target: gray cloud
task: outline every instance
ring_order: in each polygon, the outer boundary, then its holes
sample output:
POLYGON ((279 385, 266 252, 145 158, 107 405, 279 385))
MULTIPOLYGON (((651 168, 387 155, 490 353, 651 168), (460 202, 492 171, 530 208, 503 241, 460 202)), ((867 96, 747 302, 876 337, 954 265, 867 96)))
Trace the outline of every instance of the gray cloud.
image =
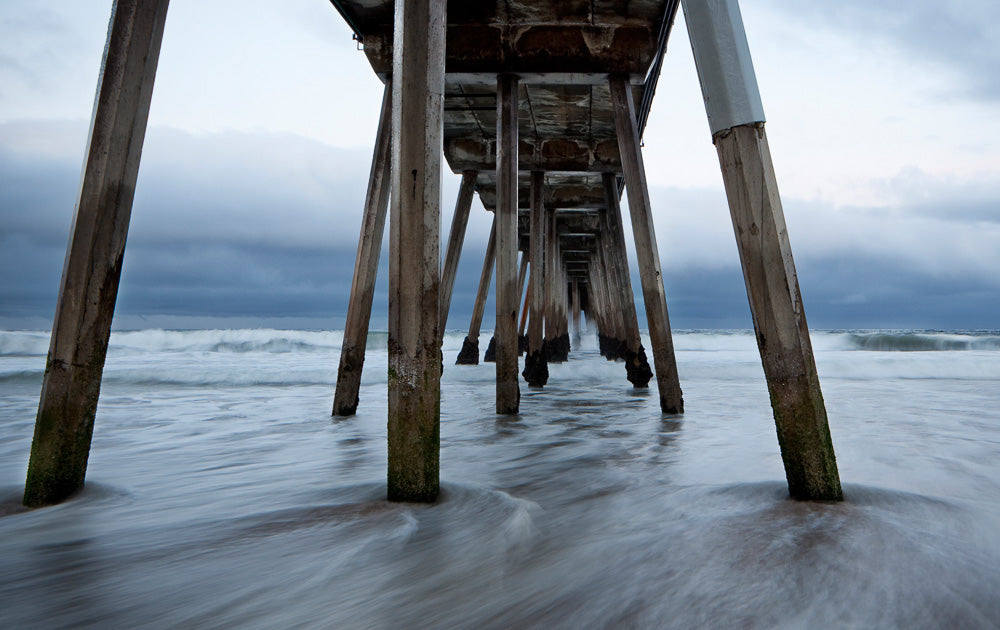
POLYGON ((949 65, 964 76, 970 96, 991 100, 1000 99, 1000 75, 996 70, 1000 64, 1000 4, 989 0, 964 0, 960 2, 940 2, 933 0, 884 0, 877 2, 866 0, 848 0, 841 2, 790 2, 770 0, 771 8, 800 21, 802 28, 832 27, 844 30, 850 37, 863 40, 885 41, 898 46, 918 60, 949 65))
MULTIPOLYGON (((346 311, 369 159, 368 151, 338 149, 294 136, 232 133, 195 135, 155 128, 148 136, 135 202, 117 312, 119 326, 169 325, 181 322, 231 321, 238 325, 281 325, 283 321, 318 327, 340 327, 346 311)), ((785 198, 785 206, 810 323, 816 327, 999 328, 1000 291, 991 258, 975 256, 976 248, 999 249, 978 223, 984 215, 993 226, 992 200, 1000 198, 993 185, 953 183, 911 173, 886 184, 899 203, 892 208, 848 209, 785 198), (934 247, 923 241, 932 236, 938 241, 934 247)), ((80 171, 79 123, 13 123, 0 126, 0 324, 47 327, 53 309, 80 171)), ((748 328, 751 323, 724 196, 719 190, 653 188, 654 202, 671 211, 658 214, 658 229, 672 323, 677 328, 748 328)), ((454 296, 449 328, 466 328, 475 294, 490 217, 479 209, 473 215, 454 296)), ((384 255, 372 325, 385 327, 386 284, 384 255)), ((454 187, 449 183, 444 194, 443 229, 449 226, 454 187)), ((492 327, 492 307, 487 305, 484 329, 492 327)), ((642 305, 637 276, 633 275, 637 300, 642 305)))
MULTIPOLYGON (((163 128, 149 130, 135 198, 117 310, 121 320, 135 323, 137 316, 265 318, 308 318, 331 327, 342 325, 349 295, 371 150, 335 148, 290 135, 231 133, 194 135, 163 128)), ((78 186, 82 150, 76 146, 80 123, 23 122, 0 125, 0 321, 28 321, 33 327, 52 314, 78 186)), ((472 218, 455 290, 452 326, 465 327, 476 288, 489 223, 481 209, 472 218)), ((386 305, 386 236, 373 320, 384 324, 386 305)), ((450 224, 449 197, 455 194, 452 185, 445 185, 443 228, 450 224)))

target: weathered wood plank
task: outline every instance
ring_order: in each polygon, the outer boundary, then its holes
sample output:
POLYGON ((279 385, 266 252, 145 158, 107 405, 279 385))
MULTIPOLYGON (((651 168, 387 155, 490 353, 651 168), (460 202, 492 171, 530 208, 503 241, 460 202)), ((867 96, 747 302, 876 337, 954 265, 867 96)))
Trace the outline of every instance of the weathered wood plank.
POLYGON ((390 155, 392 100, 392 86, 390 81, 385 85, 362 222, 346 319, 333 406, 333 416, 353 416, 357 409, 371 312, 390 190, 390 155))
POLYGON ((118 289, 130 216, 168 5, 168 0, 118 0, 113 7, 91 124, 86 161, 62 275, 23 497, 25 506, 36 507, 60 502, 83 487, 104 365, 118 289))

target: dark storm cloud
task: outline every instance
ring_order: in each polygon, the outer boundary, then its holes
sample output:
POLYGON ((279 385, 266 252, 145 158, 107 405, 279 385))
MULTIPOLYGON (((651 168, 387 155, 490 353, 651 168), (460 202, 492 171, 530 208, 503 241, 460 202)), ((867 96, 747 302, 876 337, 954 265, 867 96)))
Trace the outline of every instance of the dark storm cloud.
MULTIPOLYGON (((782 199, 809 324, 821 328, 1000 328, 1000 277, 996 273, 1000 235, 996 209, 1000 207, 1000 186, 990 180, 954 181, 911 170, 881 185, 895 204, 878 207, 842 207, 816 200, 782 199)), ((714 189, 653 188, 650 195, 661 208, 672 208, 657 227, 672 326, 680 328, 749 328, 752 324, 724 193, 714 189)), ((636 285, 637 303, 642 297, 636 285)))
POLYGON ((1000 4, 990 0, 964 0, 960 2, 943 2, 932 0, 848 0, 841 2, 791 2, 772 0, 771 5, 778 11, 807 22, 803 27, 815 29, 817 21, 824 26, 842 29, 853 37, 886 42, 894 46, 899 46, 916 60, 947 64, 964 77, 970 96, 992 100, 1000 98, 1000 43, 1000 4))
MULTIPOLYGON (((234 133, 192 135, 168 129, 151 129, 147 136, 133 210, 116 315, 128 322, 141 315, 303 318, 329 322, 329 327, 342 326, 350 289, 370 157, 370 149, 338 149, 296 136, 234 133)), ((52 315, 79 182, 80 164, 80 123, 31 123, 0 124, 0 318, 33 318, 32 326, 52 315)), ((478 279, 484 239, 483 216, 471 220, 464 260, 455 288, 453 326, 465 326, 478 279)), ((389 241, 386 235, 372 321, 383 321, 386 307, 385 256, 389 241)), ((450 208, 441 223, 450 224, 450 208)))
MULTIPOLYGON (((1000 329, 1000 292, 975 280, 961 277, 937 278, 916 271, 899 262, 876 257, 846 255, 842 257, 798 260, 797 270, 808 322, 811 328, 825 329, 878 328, 957 329, 1000 329)), ((746 329, 753 327, 741 270, 737 267, 719 269, 689 268, 682 273, 666 274, 665 279, 671 323, 677 329, 717 328, 746 329)), ((641 294, 637 292, 637 304, 642 317, 641 294)))
MULTIPOLYGON (((235 133, 192 135, 166 129, 152 129, 148 135, 133 211, 116 319, 130 326, 162 325, 163 319, 222 317, 254 325, 272 325, 269 318, 309 319, 311 327, 340 327, 346 312, 370 154, 368 149, 342 150, 294 136, 235 133)), ((976 222, 993 216, 994 186, 940 183, 916 173, 893 184, 913 192, 895 208, 863 211, 784 200, 810 325, 825 328, 859 327, 998 328, 1000 292, 993 264, 968 254, 967 238, 983 231, 976 222), (913 222, 932 212, 934 221, 910 241, 888 242, 890 231, 906 234, 913 222), (920 242, 921 234, 932 234, 941 244, 937 251, 920 242)), ((0 321, 45 328, 51 319, 79 180, 82 124, 12 123, 0 126, 0 321)), ((672 323, 677 328, 749 328, 751 323, 724 197, 718 190, 653 190, 666 207, 683 208, 662 231, 661 248, 672 323)), ((466 328, 476 290, 489 221, 477 204, 467 237, 449 321, 450 329, 466 328)), ((384 328, 387 293, 384 254, 373 314, 373 326, 384 328)), ((443 228, 448 229, 454 191, 445 186, 443 228)), ((642 296, 634 268, 633 283, 641 314, 642 296)), ((491 329, 493 308, 488 304, 483 328, 491 329)))
MULTIPOLYGON (((149 132, 134 204, 118 313, 315 315, 345 310, 338 302, 348 292, 367 168, 363 150, 339 150, 299 138, 244 134, 195 136, 155 129, 149 132)), ((68 146, 57 150, 46 134, 65 134, 61 126, 32 123, 28 135, 3 124, 0 137, 12 140, 0 148, 0 230, 3 298, 0 310, 5 317, 52 314, 79 181, 79 159, 68 146)))

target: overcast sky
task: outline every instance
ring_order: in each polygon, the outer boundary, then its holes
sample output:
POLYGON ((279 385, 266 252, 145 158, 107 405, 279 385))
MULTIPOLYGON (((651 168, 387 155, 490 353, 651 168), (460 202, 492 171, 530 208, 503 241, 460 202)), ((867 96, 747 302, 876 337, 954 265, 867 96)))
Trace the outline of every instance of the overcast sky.
MULTIPOLYGON (((798 0, 754 0, 741 6, 765 108, 770 143, 810 325, 816 328, 1000 328, 1000 5, 990 0, 802 2, 798 0)), ((336 327, 343 324, 382 87, 328 0, 171 0, 134 206, 116 319, 118 327, 217 325, 336 327)), ((78 185, 111 0, 3 0, 0 4, 0 328, 49 328, 78 185)), ((683 21, 679 14, 645 137, 645 158, 672 323, 676 328, 751 327, 731 224, 683 21)), ((475 202, 448 328, 467 328, 490 218, 475 202)), ((448 229, 457 189, 457 176, 445 175, 442 227, 448 229)), ((382 274, 372 324, 385 327, 386 282, 382 274)))

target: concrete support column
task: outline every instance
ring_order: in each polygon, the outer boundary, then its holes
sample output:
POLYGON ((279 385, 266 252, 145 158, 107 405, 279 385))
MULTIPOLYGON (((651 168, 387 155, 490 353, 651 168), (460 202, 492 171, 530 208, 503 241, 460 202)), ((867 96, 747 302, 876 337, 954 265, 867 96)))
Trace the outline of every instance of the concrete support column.
POLYGON ((495 260, 496 244, 496 217, 495 214, 484 258, 484 261, 470 325, 469 332, 463 343, 463 347, 456 360, 456 365, 477 365, 479 361, 479 340, 481 324, 492 278, 495 260))
POLYGON ((380 253, 389 198, 389 185, 392 101, 392 83, 388 80, 384 88, 382 105, 371 168, 345 326, 333 407, 333 416, 350 416, 355 414, 359 401, 359 392, 366 349, 366 345, 380 253))
POLYGON ((503 74, 497 78, 497 140, 496 273, 497 280, 496 295, 496 408, 498 414, 517 414, 519 407, 517 316, 520 301, 516 291, 517 286, 518 214, 518 119, 519 102, 518 79, 515 75, 503 74))
POLYGON ((442 340, 446 329, 455 279, 463 245, 476 181, 478 175, 477 171, 465 171, 463 174, 452 222, 449 242, 442 274, 440 310, 439 315, 439 333, 442 340))
POLYGON ((758 345, 769 390, 790 496, 805 500, 842 500, 842 490, 798 282, 764 126, 764 116, 737 0, 684 1, 683 5, 714 142, 718 152, 750 304, 758 345))
POLYGON ((529 289, 531 311, 528 332, 528 348, 525 360, 525 365, 522 375, 531 387, 542 387, 546 384, 549 375, 546 357, 543 348, 544 286, 543 281, 546 238, 546 225, 543 201, 544 191, 544 172, 531 172, 529 252, 532 270, 529 289))
POLYGON ((114 2, 91 124, 88 149, 71 236, 66 254, 32 445, 23 500, 26 506, 37 507, 61 502, 83 486, 121 270, 134 193, 166 15, 169 0, 119 0, 114 2))
POLYGON ((390 228, 388 424, 388 500, 434 502, 439 492, 439 435, 441 355, 439 342, 440 266, 439 235, 446 0, 409 0, 395 4, 393 67, 392 182, 390 228))
POLYGON ((662 412, 669 414, 683 414, 683 399, 676 366, 659 257, 636 121, 632 91, 625 77, 615 76, 610 79, 611 99, 628 197, 647 318, 662 412))
POLYGON ((625 346, 622 355, 626 367, 627 379, 636 387, 641 388, 646 387, 653 374, 651 370, 642 344, 633 295, 616 179, 612 173, 604 173, 603 181, 607 206, 602 216, 603 221, 602 228, 611 247, 607 250, 614 262, 617 292, 622 309, 625 339, 625 346))

